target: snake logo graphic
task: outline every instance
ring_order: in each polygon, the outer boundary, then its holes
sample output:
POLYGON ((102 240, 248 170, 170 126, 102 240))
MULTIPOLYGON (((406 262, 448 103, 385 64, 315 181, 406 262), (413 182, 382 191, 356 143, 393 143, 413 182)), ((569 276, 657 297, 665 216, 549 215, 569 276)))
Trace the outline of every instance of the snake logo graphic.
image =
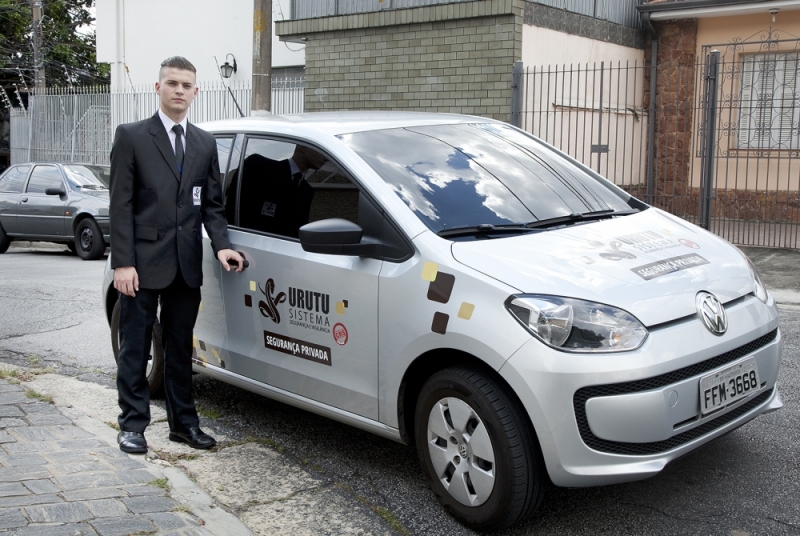
POLYGON ((259 285, 259 290, 265 295, 266 301, 259 301, 259 309, 262 315, 271 319, 274 323, 279 324, 280 322, 280 315, 277 308, 277 305, 286 301, 286 294, 281 292, 275 296, 275 285, 274 280, 270 278, 267 281, 263 290, 259 285))

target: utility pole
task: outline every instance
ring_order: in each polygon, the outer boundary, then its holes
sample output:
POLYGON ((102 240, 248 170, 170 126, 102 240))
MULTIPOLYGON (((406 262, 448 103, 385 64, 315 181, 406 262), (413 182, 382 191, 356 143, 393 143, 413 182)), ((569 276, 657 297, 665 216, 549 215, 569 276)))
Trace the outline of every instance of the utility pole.
POLYGON ((31 0, 32 10, 32 33, 33 61, 35 89, 34 90, 36 94, 44 93, 46 82, 43 57, 42 58, 41 44, 42 0, 31 0))
POLYGON ((252 93, 251 110, 271 111, 271 72, 272 50, 272 0, 254 0, 253 25, 253 53, 252 76, 252 93))

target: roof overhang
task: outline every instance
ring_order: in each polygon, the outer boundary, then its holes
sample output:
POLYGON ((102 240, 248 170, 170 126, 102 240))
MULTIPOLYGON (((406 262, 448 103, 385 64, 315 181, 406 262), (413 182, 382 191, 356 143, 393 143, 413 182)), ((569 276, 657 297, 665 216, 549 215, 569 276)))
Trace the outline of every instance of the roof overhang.
POLYGON ((686 0, 684 1, 649 3, 636 6, 641 15, 647 14, 651 21, 732 16, 787 11, 800 10, 800 0, 686 0))

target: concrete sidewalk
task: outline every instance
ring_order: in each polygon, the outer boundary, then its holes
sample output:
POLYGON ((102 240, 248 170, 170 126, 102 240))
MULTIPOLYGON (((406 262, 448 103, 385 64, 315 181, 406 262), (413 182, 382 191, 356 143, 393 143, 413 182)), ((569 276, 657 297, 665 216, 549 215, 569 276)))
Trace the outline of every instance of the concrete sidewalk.
POLYGON ((8 376, 0 381, 0 532, 7 531, 17 535, 100 535, 104 536, 140 534, 191 535, 246 535, 253 534, 236 517, 213 505, 213 500, 179 470, 147 462, 144 456, 130 456, 121 452, 115 442, 116 432, 109 426, 68 405, 58 407, 48 402, 49 398, 8 376))

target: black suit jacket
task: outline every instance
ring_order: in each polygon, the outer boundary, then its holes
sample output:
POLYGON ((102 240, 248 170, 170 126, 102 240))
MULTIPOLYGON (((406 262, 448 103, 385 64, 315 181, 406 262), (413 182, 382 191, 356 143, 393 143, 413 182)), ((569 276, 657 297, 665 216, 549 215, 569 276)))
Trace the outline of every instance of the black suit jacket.
POLYGON ((134 266, 138 272, 140 288, 159 289, 167 287, 174 279, 179 269, 189 287, 196 288, 202 284, 202 223, 211 239, 214 252, 231 247, 227 237, 227 222, 224 214, 216 144, 212 135, 187 123, 185 156, 182 175, 178 170, 174 150, 158 113, 152 117, 139 122, 121 125, 117 128, 111 154, 110 200, 111 268, 134 266), (199 193, 199 199, 193 197, 193 193, 199 193))

